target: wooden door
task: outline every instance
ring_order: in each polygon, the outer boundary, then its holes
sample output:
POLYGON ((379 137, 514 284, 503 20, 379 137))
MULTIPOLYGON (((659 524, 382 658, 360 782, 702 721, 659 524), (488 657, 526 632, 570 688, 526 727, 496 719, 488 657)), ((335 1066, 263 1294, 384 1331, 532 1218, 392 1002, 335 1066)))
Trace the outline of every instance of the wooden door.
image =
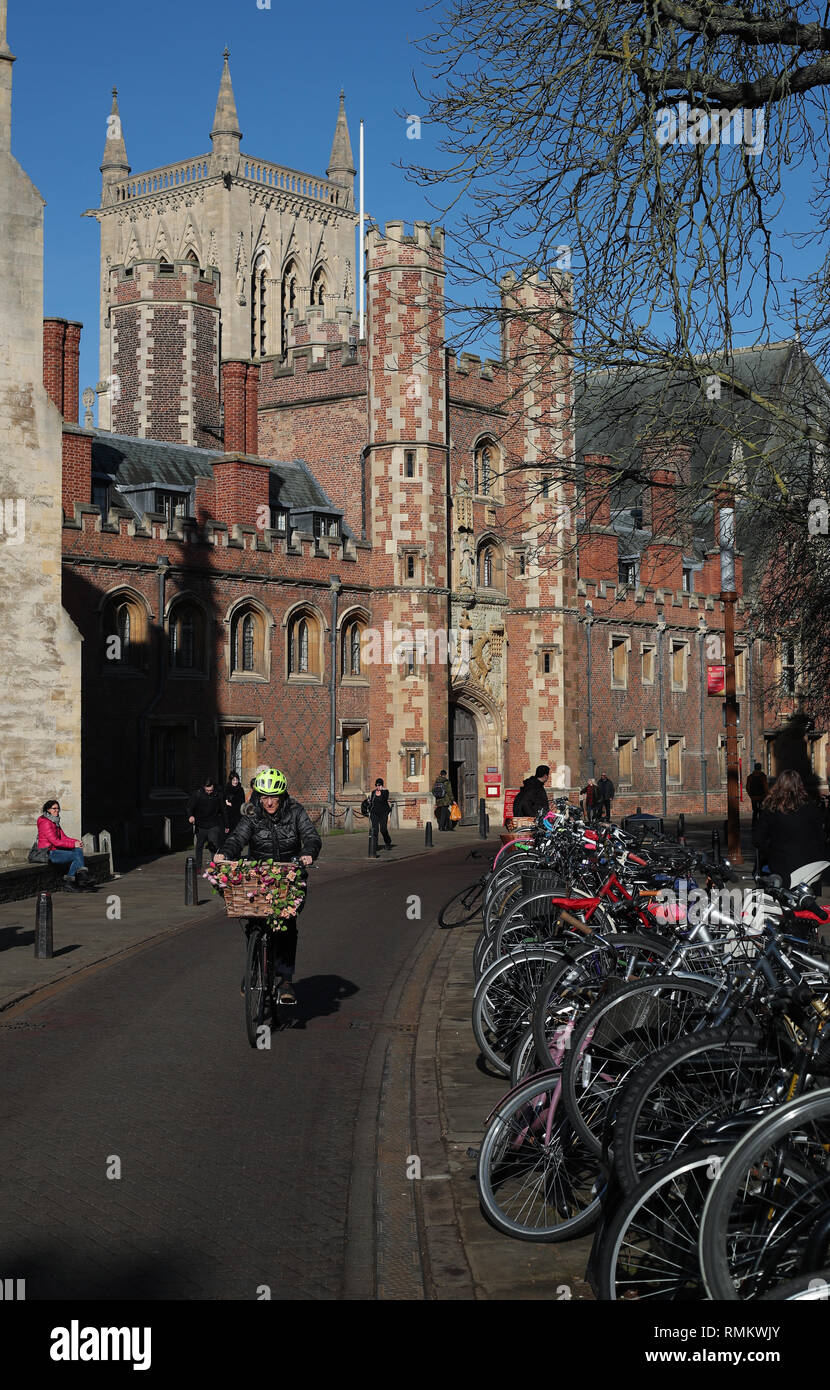
POLYGON ((452 761, 457 771, 457 796, 464 821, 470 823, 476 820, 478 813, 478 740, 476 723, 472 715, 460 706, 455 706, 453 710, 452 737, 452 761))

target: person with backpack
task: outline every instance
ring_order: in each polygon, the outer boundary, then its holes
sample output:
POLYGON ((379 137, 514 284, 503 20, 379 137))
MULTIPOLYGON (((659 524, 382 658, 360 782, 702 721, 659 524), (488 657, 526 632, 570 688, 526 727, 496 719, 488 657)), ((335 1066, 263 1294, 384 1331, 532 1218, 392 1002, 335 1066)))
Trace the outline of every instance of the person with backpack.
POLYGON ((762 804, 769 791, 769 785, 767 777, 763 772, 761 763, 756 761, 752 773, 747 777, 746 784, 747 793, 750 798, 752 807, 752 817, 751 826, 755 827, 760 817, 762 804))
POLYGON ((388 789, 385 789, 383 778, 377 778, 373 790, 367 798, 370 826, 374 826, 375 832, 375 846, 382 835, 386 849, 390 849, 394 847, 388 832, 388 821, 391 810, 388 789))
POLYGON ((550 769, 548 765, 538 765, 533 775, 524 780, 523 784, 514 801, 512 811, 513 817, 534 817, 542 810, 549 811, 549 801, 545 787, 550 775, 550 769))
POLYGON ((447 831, 454 828, 450 820, 450 808, 453 799, 451 787, 446 770, 442 769, 432 789, 432 793, 435 800, 435 809, 439 831, 447 831))
POLYGON ((195 855, 197 872, 201 872, 203 850, 206 843, 210 845, 214 851, 220 848, 225 837, 225 828, 223 798, 216 788, 213 777, 206 774, 202 786, 192 793, 187 807, 189 823, 194 826, 196 834, 195 855))

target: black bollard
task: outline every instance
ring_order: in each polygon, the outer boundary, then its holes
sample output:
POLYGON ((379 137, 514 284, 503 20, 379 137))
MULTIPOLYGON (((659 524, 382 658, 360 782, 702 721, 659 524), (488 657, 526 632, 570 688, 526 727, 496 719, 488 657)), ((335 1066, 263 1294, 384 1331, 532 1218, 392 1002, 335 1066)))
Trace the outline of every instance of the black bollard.
POLYGON ((378 823, 374 818, 370 818, 369 840, 368 857, 373 858, 378 858, 378 823))
POLYGON ((52 902, 51 893, 42 890, 38 895, 36 904, 35 943, 34 955, 36 959, 51 959, 53 955, 53 925, 52 902))
POLYGON ((761 854, 760 849, 756 847, 754 853, 754 858, 753 877, 757 883, 761 875, 761 854))
POLYGON ((185 863, 185 905, 190 906, 197 904, 196 885, 196 865, 194 856, 187 856, 185 863))
POLYGON ((433 829, 431 821, 428 821, 425 826, 425 847, 433 847, 433 829))
POLYGON ((685 816, 682 812, 678 815, 677 824, 677 829, 676 836, 678 843, 685 846, 686 842, 685 835, 685 816))
POLYGON ((712 832, 712 850, 715 864, 720 864, 721 860, 721 839, 719 831, 715 828, 712 832))
POLYGON ((480 798, 479 805, 479 838, 487 840, 487 823, 486 804, 484 798, 480 798))

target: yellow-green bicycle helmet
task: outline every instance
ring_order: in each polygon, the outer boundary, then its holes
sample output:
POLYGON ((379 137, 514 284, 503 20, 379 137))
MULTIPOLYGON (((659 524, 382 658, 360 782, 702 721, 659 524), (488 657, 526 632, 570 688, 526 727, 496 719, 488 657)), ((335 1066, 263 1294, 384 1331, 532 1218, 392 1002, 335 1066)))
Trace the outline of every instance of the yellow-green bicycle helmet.
POLYGON ((287 791, 287 780, 284 773, 274 768, 268 768, 257 775, 254 782, 254 789, 262 795, 281 795, 287 791))

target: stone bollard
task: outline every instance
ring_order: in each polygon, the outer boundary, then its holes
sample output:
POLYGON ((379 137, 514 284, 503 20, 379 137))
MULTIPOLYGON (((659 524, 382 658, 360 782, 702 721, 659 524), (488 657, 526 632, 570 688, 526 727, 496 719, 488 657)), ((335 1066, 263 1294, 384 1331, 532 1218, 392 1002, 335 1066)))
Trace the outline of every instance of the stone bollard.
POLYGON ((187 856, 185 863, 185 905, 190 906, 197 905, 196 882, 196 864, 194 856, 187 856))
POLYGON ((112 838, 110 832, 106 830, 101 830, 99 837, 99 844, 100 852, 108 854, 109 860, 109 875, 111 879, 114 875, 113 855, 112 846, 112 838))
POLYGON ((36 902, 35 941, 34 953, 35 959, 51 959, 53 955, 53 921, 51 892, 45 891, 40 891, 36 902))
POLYGON ((354 830, 354 812, 352 806, 347 806, 344 817, 344 829, 346 833, 352 833, 354 830))
POLYGON ((433 847, 433 829, 431 821, 428 821, 425 826, 425 847, 433 847))

